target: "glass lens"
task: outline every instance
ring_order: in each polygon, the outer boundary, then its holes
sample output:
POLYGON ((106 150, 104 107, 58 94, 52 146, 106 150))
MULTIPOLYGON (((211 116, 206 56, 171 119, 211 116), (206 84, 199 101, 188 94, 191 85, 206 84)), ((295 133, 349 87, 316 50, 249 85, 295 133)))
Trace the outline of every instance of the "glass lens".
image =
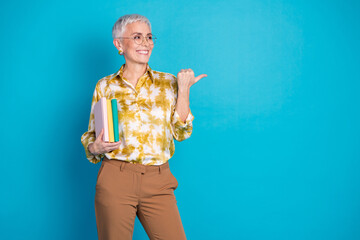
MULTIPOLYGON (((145 38, 141 35, 137 35, 133 37, 133 41, 134 40, 136 44, 141 45, 143 43, 144 39, 145 38)), ((157 39, 153 36, 146 36, 146 40, 149 44, 153 45, 155 43, 155 39, 157 39)))
POLYGON ((149 44, 154 44, 155 43, 155 39, 157 39, 153 36, 147 36, 147 40, 149 44))
POLYGON ((133 36, 135 37, 133 38, 136 44, 140 45, 141 43, 142 45, 143 40, 143 36, 141 35, 135 35, 137 36, 133 36))

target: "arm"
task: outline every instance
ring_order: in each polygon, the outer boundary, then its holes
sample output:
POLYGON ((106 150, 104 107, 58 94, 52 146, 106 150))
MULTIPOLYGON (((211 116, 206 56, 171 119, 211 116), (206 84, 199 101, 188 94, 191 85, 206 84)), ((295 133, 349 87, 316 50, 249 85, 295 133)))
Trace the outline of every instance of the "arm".
POLYGON ((112 143, 109 143, 102 141, 103 132, 103 128, 102 130, 97 138, 96 137, 95 130, 94 107, 95 103, 102 97, 99 94, 98 84, 95 88, 92 100, 90 116, 88 131, 83 134, 81 138, 81 141, 85 149, 86 156, 89 161, 95 164, 101 161, 101 154, 117 149, 121 143, 121 141, 112 143))
POLYGON ((202 78, 207 76, 205 73, 195 78, 194 73, 190 68, 186 70, 182 70, 178 73, 177 84, 177 98, 176 105, 172 119, 172 130, 174 138, 178 141, 181 141, 189 138, 192 132, 192 121, 194 118, 190 110, 189 103, 189 95, 191 86, 202 78))
POLYGON ((194 76, 194 72, 190 69, 183 69, 178 73, 177 77, 178 87, 178 94, 176 106, 176 111, 179 115, 182 121, 185 122, 186 119, 190 111, 189 104, 189 99, 190 87, 201 79, 208 76, 206 74, 202 74, 197 77, 194 76))
POLYGON ((190 111, 189 104, 189 90, 191 89, 185 90, 187 89, 181 90, 179 88, 178 93, 178 95, 176 105, 176 111, 183 122, 185 122, 186 119, 190 111))

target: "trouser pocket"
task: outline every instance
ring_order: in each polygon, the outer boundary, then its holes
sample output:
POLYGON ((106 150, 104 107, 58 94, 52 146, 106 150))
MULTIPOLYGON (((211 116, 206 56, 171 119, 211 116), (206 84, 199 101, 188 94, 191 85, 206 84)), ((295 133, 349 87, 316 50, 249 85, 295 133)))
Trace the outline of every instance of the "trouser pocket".
POLYGON ((169 169, 168 173, 169 172, 173 182, 173 188, 174 190, 177 189, 178 185, 178 182, 176 178, 172 173, 170 169, 169 169))
POLYGON ((97 182, 98 184, 99 180, 101 177, 104 167, 104 165, 105 165, 103 161, 102 162, 102 163, 98 172, 97 177, 97 182))

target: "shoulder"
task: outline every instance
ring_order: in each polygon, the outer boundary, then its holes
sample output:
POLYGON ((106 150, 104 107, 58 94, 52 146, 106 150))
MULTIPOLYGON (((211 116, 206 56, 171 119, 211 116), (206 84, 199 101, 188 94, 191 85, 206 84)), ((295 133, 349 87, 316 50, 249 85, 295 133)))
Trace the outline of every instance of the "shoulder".
POLYGON ((116 78, 117 73, 118 72, 114 73, 110 75, 104 77, 98 80, 97 85, 99 85, 99 86, 108 84, 109 80, 110 82, 115 76, 116 78))
POLYGON ((100 79, 98 81, 96 85, 96 88, 100 89, 104 89, 105 87, 109 85, 109 84, 114 78, 115 76, 116 78, 117 73, 118 72, 111 74, 100 79))
POLYGON ((117 73, 113 73, 113 74, 103 77, 97 81, 96 85, 95 86, 95 91, 97 94, 98 98, 100 98, 107 95, 105 94, 109 92, 109 86, 111 82, 116 77, 117 73))
POLYGON ((170 73, 163 72, 154 70, 151 70, 151 72, 155 81, 159 83, 165 83, 173 85, 175 85, 177 84, 177 80, 176 76, 170 73))

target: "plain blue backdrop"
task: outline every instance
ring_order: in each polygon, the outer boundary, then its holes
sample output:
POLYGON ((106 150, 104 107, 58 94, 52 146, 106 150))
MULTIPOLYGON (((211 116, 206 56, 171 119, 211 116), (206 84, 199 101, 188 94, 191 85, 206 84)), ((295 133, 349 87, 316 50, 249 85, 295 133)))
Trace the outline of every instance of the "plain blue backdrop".
MULTIPOLYGON (((185 1, 83 1, 4 1, 0 3, 1 33, 1 55, 0 68, 2 104, 1 115, 1 200, 0 239, 97 239, 94 200, 96 177, 100 164, 94 165, 87 160, 79 138, 87 130, 92 96, 95 85, 100 78, 116 72, 124 61, 112 44, 111 30, 115 21, 124 14, 137 13, 147 16, 158 39, 150 61, 152 69, 176 74, 183 68, 192 68, 196 75, 204 73, 209 75, 191 88, 191 109, 195 117, 193 134, 190 139, 176 144, 176 153, 169 163, 180 185, 175 192, 187 239, 303 240, 353 240, 360 239, 360 73, 360 1, 295 1, 267 0, 185 1)), ((149 239, 137 219, 134 231, 134 240, 149 239)))

